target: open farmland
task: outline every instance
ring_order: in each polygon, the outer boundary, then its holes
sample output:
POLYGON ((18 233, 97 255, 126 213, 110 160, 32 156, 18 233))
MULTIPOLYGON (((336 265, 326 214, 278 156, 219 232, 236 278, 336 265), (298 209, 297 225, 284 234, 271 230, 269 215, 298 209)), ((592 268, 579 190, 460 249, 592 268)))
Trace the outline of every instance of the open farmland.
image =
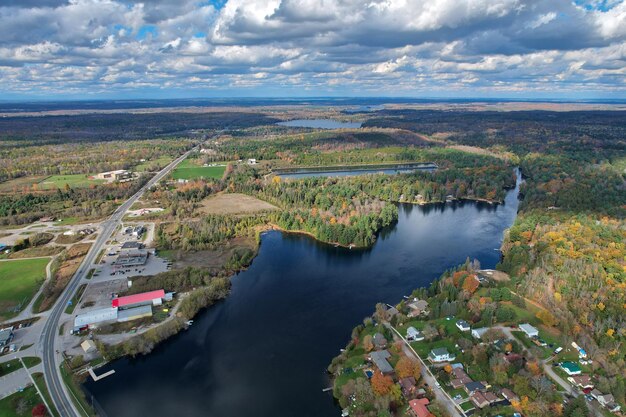
POLYGON ((172 176, 176 180, 180 179, 189 180, 204 178, 207 179, 211 178, 216 179, 220 179, 224 174, 226 167, 225 165, 219 166, 203 166, 195 164, 192 160, 185 160, 173 171, 172 176))
POLYGON ((42 189, 48 189, 63 188, 67 185, 73 188, 81 188, 88 187, 93 184, 97 184, 104 183, 106 180, 100 180, 90 179, 88 175, 82 174, 74 174, 70 175, 54 175, 46 178, 39 183, 39 187, 42 189))
POLYGON ((23 307, 34 295, 45 278, 45 270, 46 266, 50 260, 47 258, 37 258, 31 259, 4 261, 0 261, 0 317, 6 318, 10 313, 10 311, 21 303, 23 307))

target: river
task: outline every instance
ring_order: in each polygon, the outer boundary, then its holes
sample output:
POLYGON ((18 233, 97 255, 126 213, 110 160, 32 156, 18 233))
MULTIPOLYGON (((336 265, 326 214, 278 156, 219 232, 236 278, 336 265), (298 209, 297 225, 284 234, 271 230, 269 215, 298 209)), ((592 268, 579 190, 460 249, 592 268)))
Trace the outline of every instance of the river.
POLYGON ((503 233, 514 221, 518 209, 517 188, 508 192, 504 205, 494 205, 464 201, 424 206, 401 205, 397 224, 382 231, 375 245, 369 250, 350 250, 321 244, 306 236, 285 234, 273 230, 263 235, 259 253, 250 267, 233 278, 232 293, 226 300, 200 314, 192 327, 160 345, 148 356, 133 359, 125 358, 108 365, 99 372, 115 369, 115 374, 96 383, 89 381, 86 386, 109 417, 149 416, 154 417, 324 417, 340 416, 340 411, 329 393, 321 393, 330 384, 324 369, 349 340, 352 328, 373 311, 376 302, 396 303, 415 288, 428 285, 445 270, 461 263, 468 257, 479 259, 483 268, 493 268, 499 260, 503 233))

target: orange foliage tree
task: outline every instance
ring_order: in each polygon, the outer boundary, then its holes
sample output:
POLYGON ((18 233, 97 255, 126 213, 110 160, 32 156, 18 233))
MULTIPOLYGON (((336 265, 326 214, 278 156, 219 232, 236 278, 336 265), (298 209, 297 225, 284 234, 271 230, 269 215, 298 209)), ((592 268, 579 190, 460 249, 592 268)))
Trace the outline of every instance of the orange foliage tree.
POLYGON ((392 378, 384 375, 380 372, 375 372, 371 379, 371 383, 374 393, 380 396, 387 395, 390 391, 393 384, 394 384, 392 378))

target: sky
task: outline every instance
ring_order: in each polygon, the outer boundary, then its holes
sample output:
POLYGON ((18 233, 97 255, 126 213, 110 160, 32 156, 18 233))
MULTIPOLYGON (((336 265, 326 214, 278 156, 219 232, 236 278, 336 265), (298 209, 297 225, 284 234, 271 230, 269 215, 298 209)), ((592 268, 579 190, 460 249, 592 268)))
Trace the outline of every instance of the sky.
POLYGON ((300 0, 0 0, 0 100, 130 98, 364 96, 406 97, 613 98, 626 98, 626 0, 300 0))

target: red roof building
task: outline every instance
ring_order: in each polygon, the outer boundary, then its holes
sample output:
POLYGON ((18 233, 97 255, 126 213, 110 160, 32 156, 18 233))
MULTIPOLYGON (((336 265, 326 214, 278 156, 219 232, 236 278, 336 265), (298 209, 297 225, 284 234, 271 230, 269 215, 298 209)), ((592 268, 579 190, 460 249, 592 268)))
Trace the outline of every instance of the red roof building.
POLYGON ((435 417, 429 411, 426 406, 429 404, 429 400, 426 397, 421 399, 416 399, 409 401, 410 410, 410 414, 415 417, 435 417))
POLYGON ((112 299, 112 307, 116 307, 120 308, 146 304, 160 305, 165 295, 164 289, 159 290, 147 292, 112 299))

